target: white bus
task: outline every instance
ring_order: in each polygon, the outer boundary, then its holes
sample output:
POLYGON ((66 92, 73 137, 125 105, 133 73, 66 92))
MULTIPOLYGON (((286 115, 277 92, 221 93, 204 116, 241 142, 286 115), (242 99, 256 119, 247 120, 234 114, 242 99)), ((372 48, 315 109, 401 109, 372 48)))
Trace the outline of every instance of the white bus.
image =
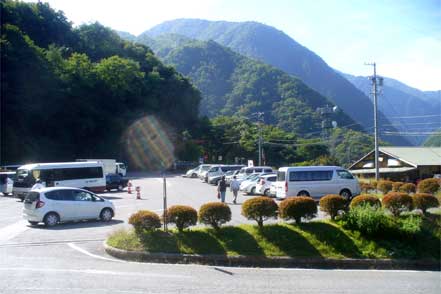
POLYGON ((106 182, 103 170, 103 164, 100 162, 65 162, 61 163, 39 163, 23 165, 16 170, 16 179, 13 185, 13 196, 23 200, 38 178, 45 183, 46 187, 55 187, 59 186, 81 188, 89 190, 96 193, 105 191, 106 186, 106 182))
POLYGON ((350 199, 360 193, 360 187, 357 179, 353 177, 351 173, 341 167, 335 166, 306 166, 302 167, 280 167, 277 173, 277 179, 275 183, 276 189, 276 198, 285 198, 295 196, 310 196, 314 198, 320 198, 328 194, 338 194, 348 199, 350 199))

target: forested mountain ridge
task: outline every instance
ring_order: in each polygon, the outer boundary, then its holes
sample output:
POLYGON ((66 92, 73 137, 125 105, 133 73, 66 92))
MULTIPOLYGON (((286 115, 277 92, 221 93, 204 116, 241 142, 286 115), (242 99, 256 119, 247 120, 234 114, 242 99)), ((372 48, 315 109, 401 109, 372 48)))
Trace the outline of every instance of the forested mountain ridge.
MULTIPOLYGON (((424 135, 432 132, 441 128, 441 98, 435 99, 431 98, 430 94, 408 86, 396 80, 385 77, 378 100, 379 109, 388 116, 390 121, 395 128, 402 132, 417 134, 409 139, 414 145, 420 145, 429 137, 424 135)), ((367 95, 372 92, 372 88, 370 80, 366 77, 340 73, 348 80, 367 95)), ((390 124, 380 125, 380 130, 387 133, 390 129, 390 124)), ((368 96, 372 99, 372 95, 368 96)))
MULTIPOLYGON (((306 137, 312 132, 316 138, 322 130, 321 124, 324 119, 316 109, 327 106, 332 107, 333 103, 304 84, 301 80, 289 75, 278 69, 260 62, 241 55, 213 41, 196 41, 180 35, 172 34, 170 35, 162 35, 157 38, 145 38, 143 43, 149 46, 164 62, 173 66, 181 73, 190 78, 202 93, 201 114, 213 117, 220 115, 241 115, 248 116, 256 112, 265 112, 265 122, 306 137)), ((358 125, 344 112, 340 111, 330 117, 341 126, 349 125, 356 130, 358 125)))
POLYGON ((189 81, 171 67, 163 65, 148 47, 122 40, 115 32, 96 23, 73 28, 62 12, 53 10, 48 4, 1 0, 0 5, 2 19, 0 44, 1 48, 1 144, 0 159, 3 164, 48 161, 71 160, 77 158, 118 158, 124 160, 123 149, 123 135, 127 127, 135 120, 147 114, 153 114, 180 132, 197 124, 200 93, 189 81))
MULTIPOLYGON (((196 19, 179 19, 168 21, 156 26, 137 37, 137 42, 146 37, 155 37, 165 34, 178 34, 201 40, 213 40, 239 53, 266 63, 298 77, 310 87, 331 100, 366 129, 370 129, 373 125, 373 106, 368 97, 360 91, 348 81, 333 70, 317 55, 300 44, 282 32, 272 27, 255 22, 241 22, 211 21, 196 19)), ((396 145, 405 145, 409 143, 401 137, 389 137, 396 145)), ((390 124, 386 118, 380 112, 379 119, 385 124, 390 124)))

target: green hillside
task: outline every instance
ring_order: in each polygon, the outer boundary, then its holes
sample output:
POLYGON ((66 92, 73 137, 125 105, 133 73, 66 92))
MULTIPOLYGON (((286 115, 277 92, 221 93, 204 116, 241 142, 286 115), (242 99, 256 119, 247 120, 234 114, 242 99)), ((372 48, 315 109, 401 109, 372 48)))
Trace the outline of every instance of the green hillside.
MULTIPOLYGON (((301 80, 289 75, 278 69, 243 56, 213 41, 195 41, 179 35, 163 35, 157 38, 144 39, 145 44, 149 45, 162 60, 168 64, 172 65, 181 73, 190 78, 197 88, 202 92, 201 113, 210 117, 221 115, 238 115, 249 116, 256 112, 265 112, 265 122, 280 127, 285 130, 308 137, 313 132, 315 137, 320 133, 323 117, 315 110, 319 107, 333 106, 333 103, 304 84, 301 80)), ((343 112, 339 112, 331 117, 340 125, 357 125, 354 121, 343 112)))
POLYGON ((6 0, 0 2, 2 15, 1 36, 1 142, 1 162, 14 164, 28 162, 70 160, 77 158, 118 158, 124 160, 123 133, 133 121, 148 114, 153 114, 179 133, 197 123, 200 94, 187 79, 170 67, 162 64, 148 47, 122 40, 115 32, 96 23, 73 28, 62 12, 54 11, 47 3, 26 3, 6 0))

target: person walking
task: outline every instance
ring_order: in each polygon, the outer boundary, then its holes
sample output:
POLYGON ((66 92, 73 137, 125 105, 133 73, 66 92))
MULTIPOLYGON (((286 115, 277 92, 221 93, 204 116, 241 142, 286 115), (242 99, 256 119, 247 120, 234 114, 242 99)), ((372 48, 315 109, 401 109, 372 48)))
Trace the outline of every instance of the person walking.
POLYGON ((222 176, 221 180, 219 181, 217 190, 220 197, 222 203, 226 202, 225 201, 225 197, 227 185, 226 186, 225 176, 222 176))
POLYGON ((231 182, 230 183, 230 189, 233 193, 234 199, 233 198, 233 203, 236 204, 237 197, 240 186, 239 182, 237 181, 236 176, 233 176, 233 178, 231 182))

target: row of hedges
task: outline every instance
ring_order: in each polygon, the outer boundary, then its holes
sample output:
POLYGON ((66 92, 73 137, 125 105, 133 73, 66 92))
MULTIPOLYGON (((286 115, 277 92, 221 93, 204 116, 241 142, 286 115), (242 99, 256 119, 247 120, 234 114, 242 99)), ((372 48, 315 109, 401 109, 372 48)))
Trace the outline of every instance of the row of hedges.
POLYGON ((411 183, 395 182, 387 180, 373 181, 369 183, 360 183, 361 190, 366 193, 372 190, 378 190, 385 194, 394 191, 392 192, 414 193, 418 191, 420 193, 426 193, 433 194, 437 192, 440 188, 440 182, 438 179, 428 178, 430 179, 425 179, 419 182, 417 187, 415 184, 411 183))

